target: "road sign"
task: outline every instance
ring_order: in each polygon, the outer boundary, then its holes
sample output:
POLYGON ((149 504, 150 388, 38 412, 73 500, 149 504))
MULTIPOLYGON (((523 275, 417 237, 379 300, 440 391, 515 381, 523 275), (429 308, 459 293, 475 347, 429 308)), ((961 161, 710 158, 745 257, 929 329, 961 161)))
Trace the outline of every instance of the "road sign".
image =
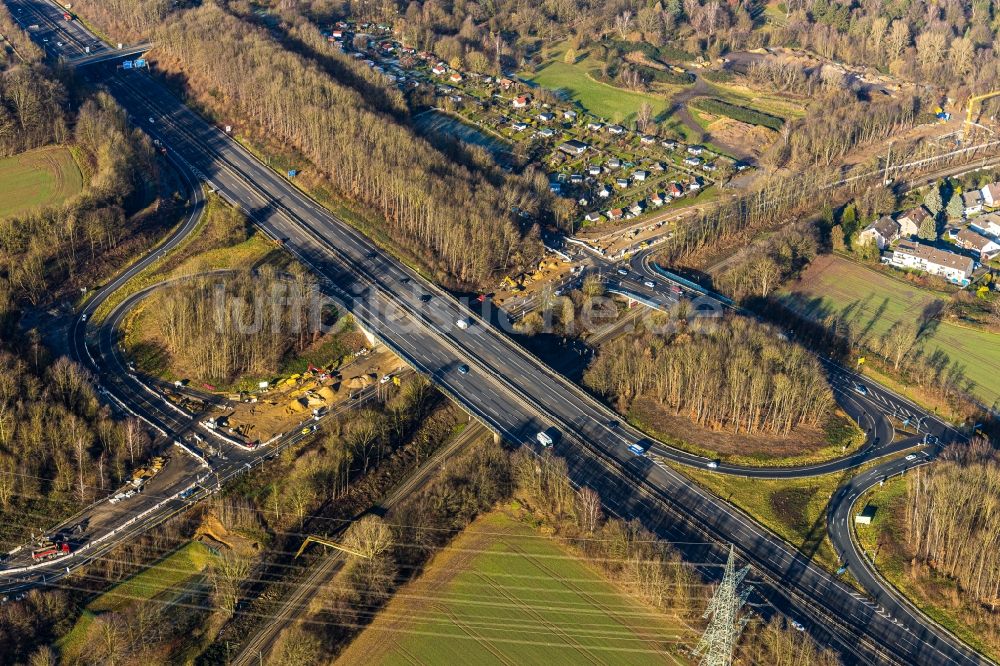
POLYGON ((146 66, 146 60, 144 59, 136 59, 134 62, 134 68, 145 68, 146 66))
POLYGON ((133 62, 130 60, 124 60, 122 64, 122 68, 126 70, 129 70, 133 68, 133 62))

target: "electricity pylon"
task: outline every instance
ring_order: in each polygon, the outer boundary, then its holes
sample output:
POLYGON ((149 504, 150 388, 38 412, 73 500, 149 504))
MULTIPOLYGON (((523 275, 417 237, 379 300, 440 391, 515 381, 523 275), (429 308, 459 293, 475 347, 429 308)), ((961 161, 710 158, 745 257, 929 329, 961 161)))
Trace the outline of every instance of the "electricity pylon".
POLYGON ((730 666, 736 644, 743 629, 749 619, 749 615, 741 616, 740 611, 752 590, 751 586, 741 586, 750 568, 749 565, 736 571, 734 549, 732 544, 726 565, 723 578, 702 618, 710 618, 709 623, 693 653, 702 656, 699 666, 730 666))

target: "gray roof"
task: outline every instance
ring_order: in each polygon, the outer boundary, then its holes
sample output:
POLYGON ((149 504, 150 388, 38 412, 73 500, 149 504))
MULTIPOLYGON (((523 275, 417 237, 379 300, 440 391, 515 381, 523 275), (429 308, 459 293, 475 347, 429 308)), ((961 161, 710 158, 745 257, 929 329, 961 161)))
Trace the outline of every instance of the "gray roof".
POLYGON ((906 254, 922 259, 929 263, 971 273, 974 266, 974 260, 965 256, 935 248, 929 245, 904 240, 900 242, 894 252, 906 254))

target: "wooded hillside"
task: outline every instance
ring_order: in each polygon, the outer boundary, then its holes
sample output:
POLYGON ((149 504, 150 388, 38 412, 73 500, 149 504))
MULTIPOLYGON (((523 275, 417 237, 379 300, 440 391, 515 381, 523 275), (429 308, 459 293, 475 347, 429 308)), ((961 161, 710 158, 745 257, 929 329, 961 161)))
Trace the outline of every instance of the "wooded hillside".
POLYGON ((178 14, 157 33, 160 68, 183 73, 189 87, 219 114, 232 118, 250 134, 284 142, 298 149, 329 178, 336 192, 385 220, 385 232, 396 242, 421 257, 444 278, 469 286, 486 286, 498 273, 516 270, 536 260, 540 250, 539 241, 526 238, 513 219, 512 206, 522 205, 528 194, 516 179, 490 180, 484 175, 454 163, 394 118, 375 109, 363 95, 303 57, 282 48, 269 35, 209 2, 194 10, 178 14))
POLYGON ((687 415, 699 425, 725 428, 744 433, 768 432, 786 434, 799 424, 817 425, 834 405, 833 395, 817 360, 803 348, 778 338, 778 330, 742 317, 734 316, 723 319, 701 331, 681 332, 666 337, 647 332, 618 339, 603 346, 585 376, 585 383, 597 393, 617 401, 621 410, 626 411, 632 400, 641 396, 653 396, 664 409, 687 415))

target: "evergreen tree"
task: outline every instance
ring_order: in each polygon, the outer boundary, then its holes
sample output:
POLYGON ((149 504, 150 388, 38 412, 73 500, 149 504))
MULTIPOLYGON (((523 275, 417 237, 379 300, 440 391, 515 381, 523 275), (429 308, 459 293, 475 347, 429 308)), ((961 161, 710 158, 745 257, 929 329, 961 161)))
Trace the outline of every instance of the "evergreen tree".
POLYGON ((933 216, 929 216, 923 220, 917 233, 918 238, 926 240, 933 241, 937 239, 937 231, 935 218, 933 216))
POLYGON ((946 208, 947 217, 952 220, 961 218, 964 211, 964 207, 961 196, 957 191, 951 197, 946 208))
POLYGON ((938 185, 933 185, 926 194, 924 198, 924 204, 931 213, 935 217, 940 213, 943 207, 943 203, 938 185))

